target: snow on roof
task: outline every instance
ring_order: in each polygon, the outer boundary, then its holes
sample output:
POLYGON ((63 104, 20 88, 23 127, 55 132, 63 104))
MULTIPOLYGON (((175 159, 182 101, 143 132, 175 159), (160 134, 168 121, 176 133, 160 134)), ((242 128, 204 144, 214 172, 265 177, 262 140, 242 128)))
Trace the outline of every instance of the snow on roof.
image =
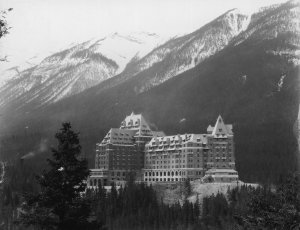
POLYGON ((162 131, 152 131, 153 136, 156 137, 160 137, 165 136, 165 133, 162 131))
POLYGON ((134 114, 133 111, 130 115, 126 116, 126 117, 121 123, 121 124, 120 128, 111 128, 102 141, 101 144, 113 143, 124 144, 129 144, 134 142, 134 137, 141 136, 145 136, 150 137, 154 136, 156 137, 166 135, 161 131, 152 131, 149 126, 147 122, 142 115, 143 114, 134 114))
POLYGON ((178 135, 173 135, 156 137, 154 136, 149 143, 150 145, 156 143, 157 141, 159 142, 163 141, 164 142, 176 141, 189 142, 194 142, 207 143, 207 141, 206 134, 176 134, 178 135))
POLYGON ((230 124, 225 124, 221 116, 222 115, 219 115, 216 122, 214 127, 213 128, 210 124, 208 127, 207 130, 208 133, 213 135, 214 136, 222 135, 225 136, 229 135, 233 135, 232 129, 232 125, 230 124))

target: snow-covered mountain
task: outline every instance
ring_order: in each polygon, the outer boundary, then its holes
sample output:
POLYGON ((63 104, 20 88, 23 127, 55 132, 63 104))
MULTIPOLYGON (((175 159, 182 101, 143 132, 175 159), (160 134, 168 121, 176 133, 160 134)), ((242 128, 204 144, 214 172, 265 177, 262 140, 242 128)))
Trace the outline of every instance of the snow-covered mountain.
POLYGON ((64 97, 81 92, 81 91, 94 85, 115 75, 118 69, 117 63, 98 53, 93 52, 90 44, 87 42, 75 46, 69 49, 62 51, 44 59, 40 64, 36 66, 18 73, 9 80, 1 87, 0 94, 1 94, 0 105, 16 99, 22 99, 25 104, 38 99, 38 104, 43 104, 49 102, 54 102, 64 97))
POLYGON ((163 42, 162 38, 152 33, 141 32, 129 34, 125 36, 117 33, 112 34, 100 39, 92 39, 86 42, 74 45, 66 49, 56 53, 46 58, 39 64, 20 72, 18 67, 12 68, 6 71, 2 74, 2 78, 7 80, 0 84, 0 106, 17 101, 25 104, 34 102, 37 106, 55 102, 68 96, 76 94, 114 76, 123 71, 127 63, 132 59, 137 60, 156 47, 159 43, 163 42))
POLYGON ((105 90, 120 84, 142 73, 147 76, 136 88, 136 92, 139 93, 146 91, 185 71, 194 67, 206 59, 224 48, 238 35, 245 30, 246 30, 250 22, 250 15, 243 14, 237 8, 229 11, 197 30, 189 34, 182 36, 173 38, 149 52, 148 54, 141 58, 132 59, 127 65, 123 72, 117 76, 101 83, 98 87, 98 91, 105 90))
POLYGON ((16 68, 6 72, 9 74, 13 72, 13 77, 0 87, 0 106, 8 105, 18 108, 31 103, 36 107, 53 103, 97 85, 98 93, 116 86, 134 78, 138 78, 134 89, 136 94, 144 92, 194 67, 228 47, 237 45, 249 40, 254 41, 272 40, 283 35, 284 42, 290 44, 283 49, 276 44, 276 49, 272 47, 271 41, 267 52, 278 55, 283 55, 291 57, 291 61, 296 64, 300 62, 297 56, 299 52, 299 5, 298 1, 291 1, 287 3, 264 8, 248 16, 237 9, 230 10, 192 33, 182 36, 173 38, 166 42, 156 34, 143 32, 130 34, 125 36, 118 33, 114 33, 100 39, 96 38, 70 47, 46 58, 38 65, 21 72, 16 68), (286 34, 292 34, 287 40, 286 34))
POLYGON ((141 72, 149 68, 155 64, 157 64, 157 70, 155 72, 153 77, 139 89, 140 93, 171 78, 185 71, 194 67, 207 58, 213 55, 228 45, 231 41, 234 38, 242 32, 246 30, 250 22, 250 15, 246 15, 242 13, 237 9, 234 9, 227 12, 211 22, 202 27, 198 30, 190 34, 180 37, 172 39, 163 45, 155 49, 143 58, 132 63, 125 69, 124 74, 127 75, 133 75, 141 72))
MULTIPOLYGON (((295 0, 285 3, 262 8, 258 12, 248 15, 241 13, 238 9, 234 9, 227 12, 198 30, 190 34, 181 37, 175 38, 158 47, 143 58, 127 65, 127 67, 122 74, 128 77, 138 75, 139 80, 136 84, 135 89, 136 93, 140 93, 148 90, 153 87, 161 84, 167 80, 177 75, 194 67, 203 61, 226 48, 227 49, 242 43, 248 44, 250 42, 260 43, 265 41, 269 41, 268 45, 264 47, 267 53, 286 57, 291 62, 295 65, 300 65, 300 2, 295 0), (283 44, 278 44, 279 39, 283 44)), ((114 78, 102 83, 103 86, 108 82, 117 81, 114 78)), ((282 73, 287 70, 282 69, 282 73)))
POLYGON ((136 32, 125 36, 121 34, 117 33, 112 34, 107 37, 103 38, 99 40, 95 40, 91 48, 96 52, 98 52, 109 58, 113 60, 119 65, 118 72, 120 74, 131 60, 138 60, 143 57, 148 53, 154 48, 159 45, 166 41, 155 33, 140 32, 136 32))
POLYGON ((233 44, 235 46, 247 40, 255 41, 259 42, 268 41, 270 46, 266 47, 266 52, 274 55, 283 56, 287 57, 294 65, 300 65, 300 0, 293 0, 286 3, 278 5, 274 5, 269 7, 265 7, 259 10, 259 12, 253 14, 249 25, 247 30, 246 30, 234 39, 233 44), (276 39, 280 40, 283 43, 279 45, 272 42, 276 39))

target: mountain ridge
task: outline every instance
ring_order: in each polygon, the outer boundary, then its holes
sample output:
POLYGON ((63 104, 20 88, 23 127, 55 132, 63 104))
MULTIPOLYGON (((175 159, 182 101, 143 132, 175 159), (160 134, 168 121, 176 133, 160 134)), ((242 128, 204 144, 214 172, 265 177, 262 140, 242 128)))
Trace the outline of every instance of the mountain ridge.
POLYGON ((100 39, 96 39, 77 44, 53 54, 43 59, 38 65, 20 72, 18 72, 0 87, 0 106, 4 107, 8 104, 20 104, 15 108, 19 108, 22 104, 33 103, 37 106, 55 102, 63 98, 80 92, 116 75, 125 68, 122 59, 131 59, 145 52, 153 46, 155 46, 159 36, 155 34, 142 32, 138 34, 140 38, 133 35, 125 36, 115 33, 111 35, 100 39), (121 46, 127 47, 131 44, 131 48, 129 53, 124 50, 119 50, 119 54, 110 52, 110 46, 116 46, 117 42, 121 46), (116 61, 109 58, 109 56, 117 56, 121 57, 116 61), (141 45, 146 45, 146 47, 141 47, 141 45))

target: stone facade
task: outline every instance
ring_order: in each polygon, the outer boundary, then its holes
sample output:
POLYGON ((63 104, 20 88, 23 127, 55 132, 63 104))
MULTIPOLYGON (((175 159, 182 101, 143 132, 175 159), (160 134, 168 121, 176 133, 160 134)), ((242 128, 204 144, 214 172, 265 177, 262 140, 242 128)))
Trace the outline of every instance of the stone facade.
POLYGON ((96 144, 95 169, 91 169, 91 175, 88 180, 89 187, 96 187, 100 184, 109 185, 113 182, 118 185, 124 183, 130 176, 134 176, 138 180, 142 179, 141 171, 144 166, 144 152, 145 144, 150 141, 153 137, 165 135, 163 132, 152 131, 144 117, 140 114, 132 114, 128 116, 121 122, 120 128, 111 128, 102 141, 102 142, 96 144))
POLYGON ((235 171, 234 144, 232 128, 232 125, 225 124, 221 116, 219 116, 214 126, 209 126, 207 129, 207 134, 189 134, 157 137, 153 137, 149 143, 145 147, 145 166, 143 172, 143 180, 148 183, 161 182, 175 182, 200 179, 205 176, 206 171, 210 169, 230 169, 235 171))
POLYGON ((167 136, 162 132, 152 131, 150 127, 142 115, 132 113, 122 121, 120 128, 111 128, 102 141, 96 144, 95 168, 91 170, 91 175, 88 181, 89 187, 95 187, 101 184, 108 185, 113 182, 117 184, 122 184, 132 175, 138 181, 143 181, 147 183, 174 183, 187 180, 194 180, 201 179, 205 177, 220 182, 220 181, 229 182, 238 180, 238 176, 235 170, 234 143, 232 125, 225 124, 221 116, 218 117, 214 126, 208 126, 206 134, 188 134, 167 136))

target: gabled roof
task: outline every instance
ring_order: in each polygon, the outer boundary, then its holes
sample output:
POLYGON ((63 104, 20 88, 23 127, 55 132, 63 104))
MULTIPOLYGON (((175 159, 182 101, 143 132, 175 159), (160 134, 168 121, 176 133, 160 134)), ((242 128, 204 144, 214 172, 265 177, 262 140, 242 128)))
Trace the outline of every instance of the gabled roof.
POLYGON ((232 129, 232 125, 226 124, 224 122, 221 116, 222 115, 219 115, 216 122, 214 127, 210 126, 207 129, 208 133, 211 133, 211 135, 216 136, 222 136, 233 135, 232 129))
POLYGON ((139 131, 135 134, 138 136, 147 136, 152 135, 152 132, 147 122, 143 116, 141 115, 143 114, 134 114, 133 112, 123 120, 121 124, 120 129, 126 129, 135 130, 139 131))
POLYGON ((214 128, 214 126, 213 128, 210 124, 207 129, 207 133, 211 134, 214 128))
POLYGON ((208 143, 207 142, 206 134, 179 134, 175 135, 163 136, 158 137, 154 136, 150 141, 148 144, 149 145, 157 145, 157 143, 162 142, 164 143, 162 144, 167 144, 173 143, 177 141, 179 141, 180 145, 181 143, 194 142, 198 142, 204 144, 208 143))
POLYGON ((152 131, 153 138, 154 137, 162 137, 167 135, 162 131, 152 131))
POLYGON ((100 145, 104 145, 109 143, 114 144, 134 144, 135 142, 135 138, 140 136, 145 137, 156 137, 165 136, 165 134, 161 131, 152 131, 149 126, 147 122, 142 115, 143 114, 135 114, 132 112, 129 116, 125 116, 127 117, 122 121, 120 128, 111 128, 103 139, 101 143, 97 144, 100 145))
POLYGON ((136 130, 132 130, 115 128, 111 128, 102 141, 101 144, 114 143, 131 144, 133 143, 133 138, 136 132, 137 132, 136 130))

